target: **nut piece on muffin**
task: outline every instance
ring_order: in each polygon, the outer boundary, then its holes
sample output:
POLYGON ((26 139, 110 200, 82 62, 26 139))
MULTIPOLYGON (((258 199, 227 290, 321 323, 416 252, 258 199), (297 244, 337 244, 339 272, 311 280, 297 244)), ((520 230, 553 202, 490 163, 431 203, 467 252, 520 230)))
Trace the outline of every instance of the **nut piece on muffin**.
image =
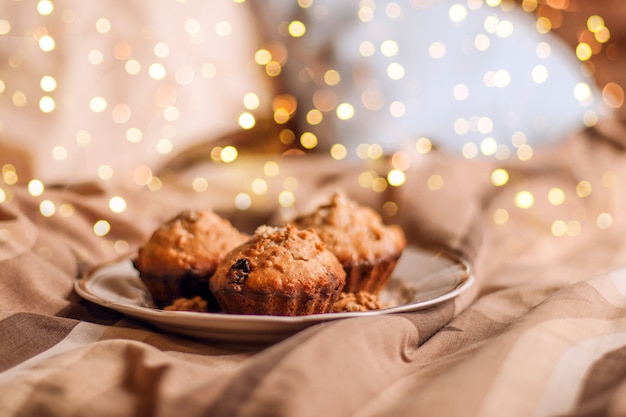
POLYGON ((208 312, 208 302, 203 298, 199 296, 196 296, 192 298, 185 298, 183 297, 175 299, 170 305, 164 307, 163 310, 168 311, 179 311, 202 312, 208 312))
POLYGON ((365 291, 359 291, 355 293, 350 293, 342 292, 337 300, 334 304, 331 309, 332 312, 358 312, 379 310, 383 308, 383 306, 379 300, 378 296, 365 291))
POLYGON ((224 255, 233 248, 246 241, 250 236, 239 231, 227 220, 208 209, 206 210, 185 210, 159 227, 152 235, 145 245, 139 250, 133 264, 151 295, 157 307, 162 308, 171 304, 175 300, 182 297, 189 298, 199 296, 208 301, 208 311, 216 311, 218 306, 209 290, 208 282, 224 255))
POLYGON ((313 231, 307 230, 299 230, 291 224, 280 227, 260 226, 249 240, 231 251, 224 257, 210 283, 210 288, 225 313, 264 315, 291 316, 328 313, 345 285, 345 272, 340 263, 313 231))
POLYGON ((344 291, 349 292, 366 291, 376 295, 387 283, 400 257, 406 246, 406 238, 401 228, 396 225, 385 225, 380 215, 372 209, 350 200, 340 193, 335 193, 329 204, 318 207, 314 212, 296 218, 293 223, 300 229, 313 229, 320 237, 330 251, 334 253, 346 271, 347 276, 344 291))

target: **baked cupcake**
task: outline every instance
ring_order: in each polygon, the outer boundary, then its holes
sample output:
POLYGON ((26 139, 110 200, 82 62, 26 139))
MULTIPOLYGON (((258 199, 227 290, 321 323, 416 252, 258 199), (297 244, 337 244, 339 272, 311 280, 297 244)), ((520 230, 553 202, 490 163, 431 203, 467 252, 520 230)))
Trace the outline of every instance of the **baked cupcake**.
POLYGON ((242 314, 292 316, 327 313, 338 297, 345 283, 345 272, 336 257, 326 249, 324 244, 313 231, 296 229, 292 224, 280 227, 260 226, 249 240, 231 251, 224 257, 210 283, 210 288, 224 312, 242 314))
POLYGON ((139 249, 137 256, 133 261, 134 266, 139 272, 140 277, 150 293, 157 307, 162 308, 181 297, 188 298, 199 296, 208 301, 208 311, 216 311, 217 305, 209 290, 208 282, 224 255, 233 248, 247 240, 249 236, 240 232, 228 221, 210 210, 186 210, 158 228, 143 247, 139 249))
POLYGON ((318 207, 313 213, 296 218, 293 223, 299 228, 304 229, 311 228, 317 233, 330 251, 334 253, 346 271, 346 284, 344 288, 345 292, 365 291, 376 294, 384 287, 389 280, 398 260, 406 246, 406 238, 401 228, 396 225, 385 225, 380 215, 372 209, 347 199, 343 194, 337 193, 332 196, 330 204, 318 207))

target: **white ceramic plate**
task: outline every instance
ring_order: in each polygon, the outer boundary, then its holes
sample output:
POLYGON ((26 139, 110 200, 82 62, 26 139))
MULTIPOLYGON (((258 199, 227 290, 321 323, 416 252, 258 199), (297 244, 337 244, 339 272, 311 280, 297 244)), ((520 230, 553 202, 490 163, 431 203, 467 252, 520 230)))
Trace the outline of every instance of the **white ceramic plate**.
POLYGON ((150 307, 151 298, 129 259, 101 266, 91 271, 76 283, 75 290, 83 298, 134 318, 146 321, 166 331, 199 338, 239 342, 273 342, 284 338, 309 326, 326 321, 362 316, 414 312, 454 298, 472 285, 473 277, 470 264, 459 257, 409 246, 400 259, 390 282, 380 294, 380 300, 387 306, 380 310, 365 312, 344 312, 292 317, 244 315, 217 313, 180 312, 166 311, 150 307))

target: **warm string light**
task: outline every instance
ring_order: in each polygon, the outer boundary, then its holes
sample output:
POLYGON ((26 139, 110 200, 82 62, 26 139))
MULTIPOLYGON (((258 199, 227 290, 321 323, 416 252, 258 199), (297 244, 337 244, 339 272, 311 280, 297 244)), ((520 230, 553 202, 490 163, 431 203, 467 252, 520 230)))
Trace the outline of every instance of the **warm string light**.
MULTIPOLYGON (((342 102, 335 87, 339 87, 345 78, 338 68, 318 67, 303 67, 299 69, 300 80, 304 83, 314 83, 320 88, 313 93, 312 108, 308 103, 298 102, 294 97, 289 107, 275 107, 275 121, 283 125, 296 117, 296 111, 305 114, 304 132, 297 143, 306 151, 317 151, 320 141, 314 128, 326 120, 351 121, 356 115, 358 104, 372 111, 388 111, 393 118, 408 117, 405 103, 396 100, 385 106, 383 98, 373 85, 364 91, 361 103, 342 102)), ((517 144, 515 135, 510 138, 510 144, 499 143, 494 136, 494 121, 488 117, 470 117, 456 119, 453 129, 460 138, 471 132, 477 132, 484 136, 480 142, 467 142, 462 148, 462 157, 470 159, 486 156, 505 161, 514 158, 524 161, 530 160, 534 153, 532 146, 525 143, 517 144)), ((276 30, 282 39, 276 40, 258 50, 255 56, 255 63, 266 67, 266 72, 272 76, 278 76, 289 63, 288 45, 298 45, 299 39, 307 39, 306 22, 285 20, 279 23, 276 30)), ((390 59, 386 74, 390 80, 401 81, 407 76, 404 66, 397 58, 403 54, 399 43, 393 39, 385 39, 378 45, 367 38, 360 42, 359 51, 363 58, 370 58, 379 54, 390 59)), ((479 33, 473 41, 477 52, 489 49, 492 38, 506 39, 514 33, 515 27, 513 21, 490 14, 483 22, 485 33, 479 33)), ((452 4, 447 11, 450 22, 459 23, 468 18, 470 12, 484 7, 501 9, 506 12, 513 11, 513 2, 469 0, 465 3, 452 4)), ((505 69, 485 72, 483 82, 488 88, 505 89, 511 84, 511 74, 505 69)), ((345 151, 333 145, 329 146, 331 158, 348 158, 354 153, 357 158, 364 159, 361 145, 349 150, 344 144, 338 143, 345 151)), ((576 86, 574 94, 580 105, 589 105, 593 99, 590 85, 583 83, 576 86)), ((377 11, 371 2, 363 2, 356 13, 359 20, 364 23, 370 22, 377 11)), ((550 75, 547 65, 538 64, 532 69, 531 78, 537 85, 544 84, 550 75)), ((454 100, 465 101, 471 94, 469 85, 456 84, 451 92, 454 100)), ((430 47, 429 54, 434 61, 447 55, 446 44, 435 41, 430 47)), ((599 19, 590 19, 589 28, 599 34, 597 39, 608 39, 608 30, 599 19)), ((605 89, 605 102, 618 102, 624 97, 615 85, 608 85, 605 89)), ((391 2, 384 12, 391 21, 405 13, 402 6, 391 2)), ((548 59, 552 54, 550 44, 541 41, 537 46, 536 54, 539 59, 548 59)), ((591 110, 585 113, 583 123, 588 126, 594 125, 598 119, 597 114, 591 110)), ((534 12, 540 8, 536 2, 524 1, 522 7, 526 12, 534 12)), ((325 5, 317 5, 315 18, 322 19, 326 17, 325 5)), ((298 3, 302 9, 310 9, 313 3, 298 3)), ((567 4, 557 1, 557 5, 563 10, 567 4)))
MULTIPOLYGON (((102 91, 93 94, 86 103, 87 109, 102 120, 109 118, 112 124, 126 127, 126 141, 137 149, 151 148, 153 153, 165 156, 172 155, 182 149, 178 136, 178 123, 184 123, 190 112, 183 113, 178 92, 179 88, 207 80, 217 80, 225 75, 226 67, 222 67, 220 62, 193 62, 196 66, 184 62, 172 64, 172 60, 166 61, 177 51, 171 43, 159 38, 146 26, 135 39, 119 39, 113 43, 101 42, 106 47, 97 47, 84 51, 83 61, 93 66, 94 72, 105 65, 113 75, 119 66, 129 81, 117 74, 120 83, 134 84, 138 78, 152 80, 156 87, 153 103, 133 103, 122 101, 117 97, 102 91), (151 126, 162 124, 161 137, 145 129, 146 122, 137 123, 135 116, 143 112, 136 107, 149 108, 152 104, 161 112, 152 120, 151 126)), ((35 47, 50 56, 67 54, 66 43, 58 44, 65 25, 71 30, 76 21, 87 21, 82 10, 62 9, 51 0, 40 0, 37 4, 37 13, 45 18, 39 20, 41 26, 30 28, 14 25, 9 18, 0 18, 0 35, 23 40, 26 52, 35 47)), ((36 102, 42 114, 56 113, 59 108, 68 106, 65 84, 58 84, 64 77, 56 70, 50 70, 39 75, 39 93, 17 87, 13 77, 6 73, 0 79, 0 93, 7 93, 14 107, 27 107, 36 102)), ((200 46, 215 42, 215 38, 228 40, 234 36, 236 30, 242 30, 240 25, 227 19, 216 19, 212 27, 196 16, 190 15, 181 25, 172 28, 173 32, 186 33, 189 44, 200 46)), ((60 143, 50 148, 50 159, 60 162, 77 160, 106 139, 99 133, 82 126, 77 131, 75 143, 60 143)), ((258 118, 270 104, 265 96, 257 91, 248 91, 242 94, 240 110, 231 116, 234 124, 245 130, 253 129, 258 118)), ((117 30, 121 25, 115 16, 88 18, 92 26, 86 27, 89 35, 102 39, 119 37, 117 30)), ((101 180, 109 180, 118 175, 118 168, 108 164, 90 166, 101 180)), ((24 61, 19 48, 17 53, 8 58, 7 68, 20 73, 24 61)), ((199 95, 189 108, 196 111, 202 109, 203 98, 199 95)), ((232 160, 234 153, 229 151, 224 156, 225 163, 232 160)), ((149 184, 151 189, 160 189, 157 178, 149 184)), ((81 59, 80 48, 75 48, 77 59, 81 59)), ((254 57, 250 56, 249 63, 254 64, 254 57)), ((0 119, 0 127, 7 122, 0 119)), ((295 25, 294 34, 300 33, 295 25)), ((179 8, 181 14, 187 9, 179 8)), ((84 76, 88 78, 89 69, 84 76)), ((242 8, 248 5, 234 6, 242 8)))
MULTIPOLYGON (((298 98, 290 94, 278 94, 268 104, 257 91, 247 91, 241 98, 241 108, 231 118, 242 131, 257 127, 258 113, 265 107, 271 107, 273 122, 282 129, 277 139, 287 148, 297 148, 306 152, 318 152, 322 141, 313 128, 330 119, 347 122, 355 118, 360 105, 370 111, 386 112, 399 121, 409 116, 406 103, 398 100, 386 102, 383 93, 375 82, 369 84, 362 95, 360 104, 342 101, 336 90, 350 78, 338 68, 305 68, 298 75, 303 83, 314 83, 318 88, 310 98, 298 98), (302 112, 307 126, 297 133, 288 126, 302 112)), ((120 62, 127 78, 146 77, 155 82, 173 81, 156 89, 153 105, 158 109, 162 135, 150 144, 159 155, 173 155, 177 150, 177 124, 182 118, 182 110, 176 101, 178 87, 192 84, 196 79, 213 80, 220 78, 218 62, 204 62, 198 68, 188 65, 172 68, 160 62, 172 54, 174 46, 158 39, 153 42, 151 60, 139 60, 134 53, 135 45, 129 40, 120 40, 111 51, 91 49, 83 59, 96 68, 110 62, 120 62)), ((409 150, 387 155, 380 143, 362 143, 352 150, 342 143, 331 144, 327 149, 331 158, 338 161, 354 156, 369 166, 369 162, 384 162, 381 170, 365 169, 358 176, 357 185, 380 194, 390 187, 404 187, 413 159, 429 155, 433 150, 433 140, 420 136, 409 150)), ((535 150, 527 141, 525 132, 515 132, 506 144, 498 144, 492 118, 467 116, 455 120, 453 130, 461 137, 471 132, 477 132, 484 137, 480 142, 466 142, 460 156, 469 160, 485 156, 504 162, 513 159, 523 162, 532 160, 535 150)), ((281 178, 280 158, 266 161, 262 172, 235 194, 233 206, 242 211, 252 208, 257 197, 266 196, 276 183, 279 190, 276 203, 283 207, 295 205, 299 186, 296 177, 281 178)), ((21 108, 35 102, 42 114, 55 113, 62 104, 63 87, 60 73, 40 74, 38 96, 32 96, 0 78, 0 93, 8 95, 13 106, 21 108)), ((92 113, 109 117, 114 124, 126 127, 124 140, 130 145, 142 145, 149 140, 146 130, 132 123, 135 111, 130 104, 98 92, 85 104, 92 113)), ((363 38, 357 51, 363 59, 381 56, 388 60, 386 75, 392 82, 406 80, 409 75, 401 60, 403 49, 396 39, 386 39, 378 43, 363 38)), ((583 65, 607 49, 612 34, 601 16, 593 15, 589 18, 574 52, 583 65)), ((523 0, 522 9, 537 16, 536 29, 543 34, 561 26, 569 0, 523 0)), ((270 79, 282 76, 290 59, 287 42, 273 41, 258 48, 250 58, 270 79)), ((490 49, 494 40, 506 39, 516 30, 512 21, 491 16, 483 22, 483 31, 468 42, 479 53, 490 49)), ((231 22, 219 19, 212 28, 205 27, 193 16, 185 21, 183 29, 192 46, 206 43, 209 30, 219 38, 229 38, 238 28, 231 22)), ((43 217, 74 215, 74 206, 44 198, 46 186, 41 180, 33 179, 27 185, 29 195, 40 200, 39 209, 43 217)), ((469 0, 450 5, 447 15, 452 23, 460 23, 468 19, 472 11, 487 7, 510 10, 512 2, 495 0, 469 0)), ((496 208, 492 220, 502 226, 507 224, 514 210, 531 210, 542 197, 526 189, 515 193, 509 207, 496 208)), ((556 206, 575 198, 584 199, 590 196, 598 185, 582 179, 573 191, 552 187, 546 197, 549 204, 556 206)), ((38 27, 29 32, 30 39, 44 54, 56 54, 59 50, 59 38, 51 27, 38 27)), ((405 12, 399 3, 389 3, 384 10, 377 10, 372 2, 364 1, 359 7, 356 18, 363 24, 371 22, 376 13, 383 13, 391 20, 399 18, 405 12)), ((4 164, 0 179, 0 205, 12 201, 12 188, 19 185, 20 175, 12 164, 4 164)), ((148 166, 140 165, 134 169, 132 176, 135 185, 158 193, 164 183, 148 166)), ((309 35, 307 23, 299 20, 282 21, 275 30, 286 40, 297 41, 309 35)), ((560 219, 551 223, 550 232, 554 237, 577 236, 582 232, 580 219, 560 219)), ((486 87, 501 90, 509 87, 512 75, 505 68, 485 72, 483 82, 486 87)), ((36 12, 45 17, 60 13, 68 26, 78 18, 73 10, 59 10, 51 0, 39 0, 36 12)), ((214 163, 237 163, 242 149, 227 145, 212 147, 211 158, 214 163)), ((617 83, 608 83, 602 90, 603 101, 611 108, 623 106, 624 92, 617 83)), ((517 187, 506 168, 498 168, 492 172, 490 180, 493 187, 517 187)), ((76 131, 75 142, 79 149, 89 149, 100 137, 86 128, 76 131)), ((92 29, 99 36, 111 36, 115 25, 115 17, 102 17, 95 20, 92 29)), ((57 161, 69 160, 76 151, 71 144, 60 143, 51 148, 50 158, 57 161)), ((458 82, 450 92, 450 98, 460 102, 470 99, 473 93, 471 85, 458 82)), ((445 175, 434 173, 425 180, 428 191, 437 192, 446 186, 445 175)), ((538 85, 546 82, 550 75, 547 66, 538 63, 529 76, 538 85)), ((112 215, 123 213, 128 209, 124 196, 114 196, 107 202, 112 215)), ((443 42, 433 42, 428 51, 430 59, 438 60, 450 53, 443 42)), ((111 234, 111 221, 101 218, 93 224, 94 234, 104 238, 111 234)), ((110 164, 94 166, 98 179, 106 182, 117 174, 110 164)), ((588 102, 592 95, 590 85, 580 83, 573 93, 580 103, 588 102)), ((603 212, 597 215, 595 222, 597 229, 609 229, 614 221, 611 213, 603 212)), ((210 192, 208 179, 198 177, 193 179, 191 189, 198 193, 210 192)), ((548 59, 552 53, 549 43, 542 42, 537 45, 536 54, 539 59, 548 59)), ((0 17, 0 36, 12 36, 16 26, 0 17)), ((395 216, 399 210, 396 202, 385 201, 381 207, 386 216, 395 216)), ((124 241, 108 241, 110 250, 123 251, 129 246, 124 241)), ((590 127, 598 121, 597 115, 591 111, 586 113, 584 123, 590 127)), ((316 8, 313 0, 298 0, 301 9, 316 8)), ((6 64, 19 71, 19 56, 13 56, 6 64)), ((602 187, 611 187, 611 172, 603 177, 602 187)), ((318 16, 324 16, 324 9, 317 8, 318 16)))
MULTIPOLYGON (((585 65, 585 69, 593 74, 596 70, 592 63, 595 57, 604 53, 608 56, 616 54, 611 49, 611 31, 606 25, 605 20, 601 15, 593 14, 586 19, 586 25, 578 33, 577 43, 575 47, 575 55, 578 60, 585 65)), ((550 0, 546 1, 530 0, 523 0, 522 7, 526 12, 533 13, 537 16, 537 29, 541 32, 547 33, 553 30, 558 30, 564 23, 568 9, 571 5, 571 0, 550 0)), ((604 104, 610 108, 619 109, 624 105, 625 95, 623 87, 614 82, 608 82, 602 88, 602 99, 604 104)), ((590 92, 587 85, 579 85, 575 93, 577 98, 582 102, 589 100, 590 92)), ((598 120, 597 115, 590 113, 585 115, 583 123, 587 126, 593 126, 598 120)))

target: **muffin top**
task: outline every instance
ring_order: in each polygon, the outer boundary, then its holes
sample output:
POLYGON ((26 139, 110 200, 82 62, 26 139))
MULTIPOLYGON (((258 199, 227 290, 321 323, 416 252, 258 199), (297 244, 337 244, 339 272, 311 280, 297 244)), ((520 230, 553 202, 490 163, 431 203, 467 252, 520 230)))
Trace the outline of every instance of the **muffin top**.
POLYGON ((372 209, 358 204, 348 199, 341 193, 335 193, 328 205, 321 206, 313 213, 296 218, 293 223, 301 229, 312 228, 318 234, 329 250, 333 252, 342 263, 374 262, 378 259, 397 254, 405 249, 406 243, 406 238, 401 228, 396 225, 385 225, 380 215, 372 209))
POLYGON ((225 256, 210 283, 212 292, 225 287, 240 292, 248 292, 262 294, 280 292, 286 295, 307 292, 317 293, 320 287, 326 287, 339 292, 345 283, 345 272, 336 257, 326 249, 324 244, 312 230, 300 230, 291 224, 280 227, 262 226, 257 228, 253 236, 246 242, 234 249, 225 256))
POLYGON ((163 276, 180 277, 186 274, 211 275, 215 270, 219 262, 228 251, 247 240, 249 236, 240 232, 228 221, 210 210, 186 210, 160 226, 152 235, 146 244, 139 251, 134 263, 135 267, 142 273, 163 276))

